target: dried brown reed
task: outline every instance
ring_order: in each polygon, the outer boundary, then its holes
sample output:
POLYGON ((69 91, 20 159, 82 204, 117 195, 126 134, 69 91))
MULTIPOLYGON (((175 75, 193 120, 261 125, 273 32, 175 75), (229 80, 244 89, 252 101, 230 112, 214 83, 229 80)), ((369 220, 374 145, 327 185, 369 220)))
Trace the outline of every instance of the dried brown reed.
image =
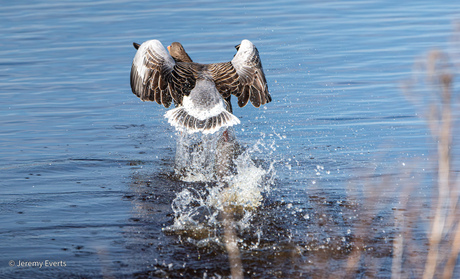
MULTIPOLYGON (((452 163, 453 126, 456 115, 453 110, 456 102, 453 92, 454 69, 447 54, 438 50, 431 50, 423 62, 417 63, 417 67, 424 76, 423 84, 430 90, 423 92, 418 92, 413 82, 405 84, 405 93, 413 100, 419 100, 428 96, 422 96, 428 92, 432 94, 428 98, 429 104, 424 103, 422 107, 428 107, 429 109, 424 118, 431 132, 433 140, 437 143, 436 162, 435 166, 437 178, 434 187, 433 200, 429 212, 431 219, 430 227, 427 233, 427 253, 423 263, 423 273, 418 275, 422 278, 453 278, 454 271, 460 250, 460 215, 458 211, 460 199, 459 193, 460 185, 458 178, 453 177, 454 172, 452 163)), ((401 255, 409 246, 402 245, 399 250, 395 249, 393 264, 401 266, 401 255)), ((414 218, 426 212, 415 212, 409 211, 404 218, 414 218)), ((408 236, 398 239, 398 243, 405 242, 411 244, 408 236)), ((403 267, 394 269, 393 278, 400 278, 400 275, 395 273, 403 267)), ((410 231, 410 228, 402 224, 400 231, 410 231)))

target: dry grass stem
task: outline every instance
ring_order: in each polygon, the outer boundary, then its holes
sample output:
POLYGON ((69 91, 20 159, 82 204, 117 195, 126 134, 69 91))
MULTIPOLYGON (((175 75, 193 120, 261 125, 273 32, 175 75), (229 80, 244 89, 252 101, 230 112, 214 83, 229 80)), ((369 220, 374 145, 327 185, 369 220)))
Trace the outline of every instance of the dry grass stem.
POLYGON ((223 216, 224 232, 224 241, 227 252, 229 258, 229 262, 231 270, 232 279, 240 279, 244 278, 243 273, 243 269, 240 252, 237 243, 237 238, 234 227, 234 221, 232 216, 233 214, 232 209, 228 208, 224 208, 223 213, 222 211, 223 216))

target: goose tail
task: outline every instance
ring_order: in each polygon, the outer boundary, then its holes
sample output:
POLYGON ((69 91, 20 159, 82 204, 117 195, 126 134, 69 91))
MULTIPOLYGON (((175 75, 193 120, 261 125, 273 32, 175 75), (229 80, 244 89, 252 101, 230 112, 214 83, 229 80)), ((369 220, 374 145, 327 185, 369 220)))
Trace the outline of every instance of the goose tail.
POLYGON ((190 133, 201 132, 204 134, 212 134, 216 132, 220 129, 224 127, 230 127, 235 125, 240 124, 240 120, 236 116, 229 112, 224 109, 219 110, 212 115, 208 115, 204 119, 203 117, 195 116, 183 106, 172 109, 166 112, 165 116, 168 120, 168 122, 178 130, 183 131, 190 133))

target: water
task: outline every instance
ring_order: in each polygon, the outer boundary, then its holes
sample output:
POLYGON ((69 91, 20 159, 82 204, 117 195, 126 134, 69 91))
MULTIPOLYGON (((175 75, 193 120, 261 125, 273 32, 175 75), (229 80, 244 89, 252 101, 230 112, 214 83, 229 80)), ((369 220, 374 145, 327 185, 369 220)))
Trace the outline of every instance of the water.
MULTIPOLYGON (((414 106, 402 93, 401 84, 413 74, 414 62, 434 47, 459 54, 452 41, 453 21, 460 17, 460 5, 454 1, 312 1, 230 2, 138 2, 120 1, 7 1, 0 8, 2 39, 0 43, 0 190, 1 246, 0 274, 5 278, 48 277, 80 278, 85 277, 217 277, 231 274, 223 239, 224 229, 221 217, 222 204, 229 201, 241 209, 233 215, 241 258, 246 276, 292 278, 340 276, 357 246, 362 252, 362 265, 357 268, 357 278, 375 275, 385 278, 391 276, 394 240, 398 234, 398 213, 407 202, 427 209, 432 196, 434 154, 436 146, 422 117, 428 108, 422 104, 414 106), (233 109, 242 122, 235 127, 236 138, 243 151, 236 166, 239 174, 226 179, 225 185, 207 177, 183 179, 175 174, 177 134, 162 116, 168 110, 156 104, 140 102, 129 89, 129 72, 135 52, 132 43, 158 38, 164 45, 180 40, 194 61, 205 63, 229 61, 235 53, 234 47, 244 38, 251 40, 259 49, 273 102, 259 109, 249 106, 233 109), (22 267, 17 265, 44 261, 55 262, 55 267, 22 267), (413 185, 414 192, 401 196, 406 185, 413 185)), ((428 216, 411 225, 420 246, 413 247, 412 255, 424 257, 428 216)))

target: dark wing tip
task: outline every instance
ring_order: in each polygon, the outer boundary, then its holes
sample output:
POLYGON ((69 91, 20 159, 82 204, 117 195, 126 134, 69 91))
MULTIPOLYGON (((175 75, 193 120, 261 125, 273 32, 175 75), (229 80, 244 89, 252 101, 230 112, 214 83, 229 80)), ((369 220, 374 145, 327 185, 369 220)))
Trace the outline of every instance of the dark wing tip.
POLYGON ((133 45, 136 50, 138 50, 140 46, 140 44, 133 42, 133 45))
POLYGON ((238 103, 239 107, 244 107, 248 103, 250 95, 249 88, 249 86, 247 85, 245 85, 240 92, 242 92, 241 93, 238 98, 238 103))

